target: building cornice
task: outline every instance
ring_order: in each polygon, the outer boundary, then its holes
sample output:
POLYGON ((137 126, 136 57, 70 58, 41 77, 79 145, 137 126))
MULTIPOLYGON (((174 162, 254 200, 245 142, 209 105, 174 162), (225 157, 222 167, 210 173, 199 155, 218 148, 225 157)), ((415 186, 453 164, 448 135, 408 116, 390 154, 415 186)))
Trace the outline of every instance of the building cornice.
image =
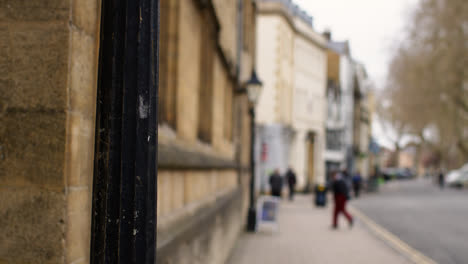
POLYGON ((327 49, 327 43, 324 37, 317 33, 310 25, 306 23, 301 21, 299 17, 293 15, 289 10, 283 3, 277 2, 257 2, 257 8, 259 16, 277 15, 284 18, 294 32, 298 35, 313 43, 317 46, 323 49, 327 49), (306 32, 299 27, 299 22, 301 22, 313 32, 306 32))

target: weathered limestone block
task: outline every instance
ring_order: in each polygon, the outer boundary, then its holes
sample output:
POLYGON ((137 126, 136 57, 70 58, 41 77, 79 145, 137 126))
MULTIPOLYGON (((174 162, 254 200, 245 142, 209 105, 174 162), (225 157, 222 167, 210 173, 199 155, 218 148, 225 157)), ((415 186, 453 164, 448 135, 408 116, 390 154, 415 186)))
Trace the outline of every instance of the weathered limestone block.
POLYGON ((72 12, 71 16, 73 24, 78 28, 84 31, 84 33, 94 37, 99 30, 100 23, 99 20, 100 19, 101 1, 99 0, 73 0, 72 3, 72 12))
MULTIPOLYGON (((241 198, 240 191, 236 190, 220 197, 205 207, 201 207, 191 218, 177 223, 177 227, 172 230, 183 231, 172 237, 165 236, 158 249, 158 263, 169 264, 181 263, 200 264, 215 264, 224 263, 227 259, 231 250, 234 245, 242 225, 238 224, 243 222, 241 208, 241 198)), ((163 230, 160 234, 165 234, 163 230)))
POLYGON ((37 22, 54 21, 59 21, 57 20, 66 21, 69 17, 69 11, 70 1, 64 0, 0 0, 0 20, 17 21, 24 21, 22 22, 31 21, 37 22))
POLYGON ((193 142, 197 141, 198 109, 198 99, 200 80, 201 29, 201 17, 194 2, 190 0, 181 0, 180 9, 179 42, 178 40, 179 48, 178 58, 179 60, 178 69, 177 94, 177 105, 176 109, 177 115, 177 134, 181 139, 193 142))
POLYGON ((9 112, 0 116, 0 186, 31 187, 40 187, 60 191, 64 191, 64 181, 63 172, 64 166, 65 134, 65 112, 9 112))
POLYGON ((3 62, 6 71, 2 73, 2 79, 7 81, 6 85, 0 85, 0 103, 3 107, 14 108, 32 108, 64 110, 66 106, 66 93, 68 61, 68 44, 69 38, 65 23, 44 24, 32 23, 10 23, 7 30, 9 47, 6 62, 3 62))
POLYGON ((65 221, 65 197, 63 192, 59 192, 43 190, 36 188, 8 187, 1 183, 0 192, 0 234, 0 263, 63 263, 63 236, 65 221))

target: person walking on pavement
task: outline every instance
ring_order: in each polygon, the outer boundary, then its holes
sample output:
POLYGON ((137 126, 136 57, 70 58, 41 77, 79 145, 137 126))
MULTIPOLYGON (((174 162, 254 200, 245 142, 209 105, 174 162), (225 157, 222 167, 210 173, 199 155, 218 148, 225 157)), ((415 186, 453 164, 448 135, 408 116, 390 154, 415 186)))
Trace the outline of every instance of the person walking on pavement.
POLYGON ((445 184, 445 179, 442 169, 439 173, 438 177, 438 181, 440 189, 443 189, 445 184))
POLYGON ((355 197, 359 197, 360 191, 362 184, 362 178, 359 171, 357 171, 357 173, 353 176, 352 181, 353 188, 355 197))
POLYGON ((292 168, 290 166, 286 174, 286 178, 289 188, 289 199, 292 200, 293 200, 295 190, 296 182, 296 175, 292 168))
POLYGON ((283 181, 278 169, 275 169, 275 170, 271 175, 269 179, 270 186, 271 188, 271 192, 272 196, 277 197, 281 197, 281 193, 283 181))
POLYGON ((346 208, 346 204, 349 191, 348 187, 346 183, 343 178, 342 174, 335 172, 333 175, 332 190, 334 194, 334 199, 335 205, 333 215, 333 223, 332 227, 335 229, 338 228, 338 214, 343 213, 347 219, 349 223, 350 227, 352 227, 354 221, 352 216, 347 212, 346 208))

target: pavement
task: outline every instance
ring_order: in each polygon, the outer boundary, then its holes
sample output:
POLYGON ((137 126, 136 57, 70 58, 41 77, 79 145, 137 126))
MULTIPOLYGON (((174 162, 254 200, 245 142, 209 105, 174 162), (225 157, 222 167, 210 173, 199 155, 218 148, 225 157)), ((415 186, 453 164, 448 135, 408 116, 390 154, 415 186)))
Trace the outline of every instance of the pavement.
POLYGON ((449 264, 468 263, 468 190, 459 190, 448 188, 441 190, 430 181, 426 180, 416 180, 412 181, 396 181, 385 184, 379 193, 365 196, 361 199, 355 200, 352 204, 377 224, 390 232, 411 247, 438 263, 449 264))
MULTIPOLYGON (((315 208, 312 203, 312 196, 296 196, 295 201, 291 202, 284 200, 280 203, 279 218, 279 231, 261 231, 253 234, 245 233, 241 236, 227 264, 310 264, 339 264, 343 263, 354 264, 384 264, 415 263, 397 247, 391 246, 395 243, 381 235, 376 230, 383 230, 377 225, 371 226, 368 219, 362 220, 355 216, 355 226, 351 230, 342 215, 339 220, 340 228, 336 230, 331 229, 332 206, 330 205, 326 208, 315 208)), ((414 252, 409 246, 410 253, 414 252)))

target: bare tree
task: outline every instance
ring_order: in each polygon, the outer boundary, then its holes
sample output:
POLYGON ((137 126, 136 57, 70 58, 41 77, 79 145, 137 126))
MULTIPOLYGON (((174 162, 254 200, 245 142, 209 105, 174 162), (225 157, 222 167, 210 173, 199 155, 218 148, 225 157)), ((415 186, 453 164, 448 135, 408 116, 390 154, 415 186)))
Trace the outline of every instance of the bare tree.
POLYGON ((459 163, 468 161, 468 35, 468 1, 462 0, 422 0, 412 16, 412 23, 408 31, 408 37, 395 53, 390 66, 388 83, 385 90, 386 98, 392 102, 388 112, 383 115, 384 119, 405 123, 405 132, 417 136, 421 144, 440 154, 442 160, 449 160, 458 159, 459 163))

